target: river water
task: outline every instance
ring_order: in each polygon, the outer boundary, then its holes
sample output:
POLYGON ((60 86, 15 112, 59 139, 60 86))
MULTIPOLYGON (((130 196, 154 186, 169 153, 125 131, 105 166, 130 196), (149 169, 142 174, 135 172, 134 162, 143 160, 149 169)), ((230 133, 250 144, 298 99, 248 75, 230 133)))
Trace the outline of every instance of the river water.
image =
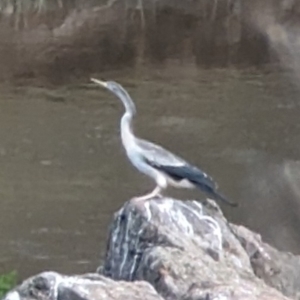
MULTIPOLYGON (((46 270, 53 270, 65 273, 81 273, 95 270, 101 262, 105 249, 108 227, 114 213, 129 198, 146 192, 154 187, 154 183, 140 174, 128 163, 121 145, 119 135, 119 120, 123 111, 121 103, 109 92, 88 84, 88 80, 82 84, 53 88, 44 88, 27 85, 19 86, 1 86, 0 111, 0 272, 17 270, 21 278, 46 270)), ((300 92, 290 73, 270 69, 258 70, 252 69, 198 70, 190 65, 170 64, 165 67, 113 72, 101 74, 102 78, 117 80, 127 88, 136 102, 138 113, 135 123, 135 132, 140 136, 159 143, 201 167, 216 179, 222 192, 231 200, 239 202, 240 207, 236 209, 224 207, 224 212, 231 221, 246 225, 262 234, 263 239, 282 249, 297 252, 300 244, 299 228, 300 138, 300 92)), ((170 190, 167 194, 186 199, 200 199, 204 196, 198 191, 179 191, 170 190)))

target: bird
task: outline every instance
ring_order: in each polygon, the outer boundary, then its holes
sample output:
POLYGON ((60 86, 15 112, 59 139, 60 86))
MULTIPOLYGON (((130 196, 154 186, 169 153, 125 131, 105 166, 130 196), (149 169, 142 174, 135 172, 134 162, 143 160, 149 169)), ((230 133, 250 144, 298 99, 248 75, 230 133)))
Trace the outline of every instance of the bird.
POLYGON ((162 147, 158 145, 135 136, 132 127, 132 122, 133 118, 136 114, 136 107, 131 97, 124 87, 114 81, 103 81, 95 78, 91 78, 92 82, 107 89, 120 99, 124 106, 125 110, 120 123, 121 139, 127 155, 131 163, 142 173, 152 178, 156 183, 156 187, 150 192, 144 195, 133 198, 138 201, 148 200, 154 198, 158 198, 162 197, 162 191, 166 189, 169 185, 178 188, 197 188, 215 200, 222 201, 227 204, 233 206, 237 206, 237 203, 229 201, 228 199, 218 192, 218 186, 214 180, 207 174, 197 167, 191 164, 185 160, 162 147))

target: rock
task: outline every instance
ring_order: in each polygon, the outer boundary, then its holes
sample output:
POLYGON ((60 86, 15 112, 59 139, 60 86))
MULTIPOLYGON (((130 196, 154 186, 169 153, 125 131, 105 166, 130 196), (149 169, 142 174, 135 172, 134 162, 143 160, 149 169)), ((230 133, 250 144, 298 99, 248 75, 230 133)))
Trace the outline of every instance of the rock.
POLYGON ((76 276, 66 276, 53 272, 44 272, 26 280, 19 286, 6 295, 5 300, 70 300, 127 299, 204 300, 239 300, 285 300, 289 296, 299 300, 300 286, 300 259, 289 253, 283 253, 262 242, 261 237, 244 227, 229 224, 216 203, 209 200, 203 204, 195 201, 183 201, 167 198, 159 198, 144 202, 128 201, 115 215, 110 228, 104 265, 97 269, 99 274, 88 274, 76 276))
POLYGON ((300 288, 300 257, 287 252, 281 252, 262 241, 260 235, 257 234, 242 226, 235 226, 234 224, 235 232, 245 249, 249 257, 254 273, 266 283, 271 286, 281 291, 285 295, 299 300, 300 288))
POLYGON ((248 246, 248 253, 244 248, 247 243, 241 243, 242 237, 241 233, 235 233, 236 228, 229 225, 218 207, 212 201, 205 205, 195 201, 181 201, 163 198, 142 203, 128 202, 115 216, 111 228, 104 265, 99 271, 104 275, 116 280, 125 280, 129 281, 144 280, 152 284, 160 295, 166 299, 246 299, 287 299, 277 290, 269 286, 262 280, 257 277, 253 271, 249 254, 262 257, 269 262, 269 256, 253 237, 251 247, 248 246))
POLYGON ((111 300, 119 300, 123 299, 138 300, 142 299, 149 300, 163 300, 149 283, 137 281, 133 283, 123 282, 117 282, 103 276, 96 274, 89 274, 77 276, 64 276, 54 272, 44 272, 25 281, 18 287, 6 295, 5 300, 19 300, 24 299, 28 300, 32 299, 51 300, 100 300, 104 299, 111 300))

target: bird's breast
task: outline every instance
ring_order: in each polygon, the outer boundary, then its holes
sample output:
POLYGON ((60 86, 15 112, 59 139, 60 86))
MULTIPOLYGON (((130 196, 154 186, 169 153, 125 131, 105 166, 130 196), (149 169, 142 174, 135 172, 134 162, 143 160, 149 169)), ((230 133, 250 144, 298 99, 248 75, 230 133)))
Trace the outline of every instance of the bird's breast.
MULTIPOLYGON (((128 157, 134 167, 142 173, 152 178, 156 181, 157 181, 157 179, 161 177, 161 172, 160 172, 151 166, 145 161, 141 152, 140 152, 138 147, 135 147, 131 148, 127 148, 126 151, 128 157)), ((166 182, 166 179, 164 179, 164 182, 166 182)), ((164 177, 166 177, 167 176, 162 176, 164 177)))
POLYGON ((137 148, 133 146, 128 146, 130 147, 126 147, 126 153, 128 157, 131 162, 139 171, 144 172, 147 167, 147 166, 141 155, 137 149, 137 148))

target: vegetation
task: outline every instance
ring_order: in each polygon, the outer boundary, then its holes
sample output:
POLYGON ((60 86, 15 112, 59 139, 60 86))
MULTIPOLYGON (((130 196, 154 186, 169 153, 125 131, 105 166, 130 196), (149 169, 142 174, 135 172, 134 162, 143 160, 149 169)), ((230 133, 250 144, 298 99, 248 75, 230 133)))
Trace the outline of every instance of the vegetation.
POLYGON ((64 5, 64 3, 68 3, 72 2, 72 4, 76 4, 76 0, 69 1, 57 0, 0 0, 0 7, 2 12, 6 10, 12 11, 15 12, 17 11, 22 12, 26 12, 32 10, 42 11, 48 9, 48 8, 57 7, 62 8, 64 5))
POLYGON ((17 280, 17 273, 14 271, 11 272, 6 274, 0 275, 0 298, 2 297, 10 290, 15 286, 16 286, 17 280))
POLYGON ((30 18, 34 16, 39 16, 47 14, 50 12, 57 11, 68 10, 77 6, 83 0, 0 0, 0 17, 5 17, 13 20, 12 25, 17 30, 22 29, 26 29, 30 27, 30 18))
MULTIPOLYGON (((43 24, 48 17, 52 18, 56 16, 65 16, 71 11, 75 9, 79 9, 87 7, 103 5, 107 3, 107 0, 0 0, 0 22, 4 20, 10 20, 10 25, 12 25, 16 30, 29 29, 36 25, 36 20, 43 20, 43 24)), ((116 0, 109 0, 114 1, 116 0)))

